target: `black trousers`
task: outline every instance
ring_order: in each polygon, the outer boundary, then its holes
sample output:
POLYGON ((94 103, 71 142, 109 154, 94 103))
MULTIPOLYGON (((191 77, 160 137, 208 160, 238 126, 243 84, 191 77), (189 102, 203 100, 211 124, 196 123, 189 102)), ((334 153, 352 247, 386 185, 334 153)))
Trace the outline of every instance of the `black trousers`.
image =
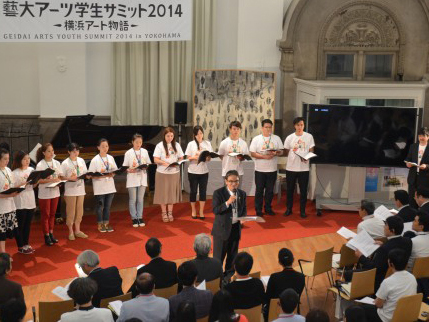
POLYGON ((271 205, 273 198, 274 186, 277 179, 277 171, 271 172, 263 172, 255 171, 255 183, 256 187, 255 196, 255 208, 256 212, 262 212, 263 203, 263 199, 265 199, 265 206, 265 211, 271 211, 272 208, 271 205), (265 191, 265 198, 264 197, 264 189, 265 191))
POLYGON ((223 240, 217 236, 213 236, 213 258, 218 258, 223 266, 223 263, 226 256, 225 270, 225 274, 226 273, 234 271, 233 267, 233 263, 236 256, 238 252, 239 240, 239 227, 240 223, 236 223, 232 225, 230 236, 227 240, 223 240))
POLYGON ((368 322, 383 322, 380 318, 377 312, 377 307, 374 305, 367 304, 363 304, 362 306, 365 311, 366 318, 368 322))
POLYGON ((304 214, 307 200, 307 194, 309 179, 309 171, 298 172, 292 171, 286 171, 287 195, 287 209, 292 210, 293 206, 293 198, 296 182, 298 181, 300 192, 300 212, 304 214))
POLYGON ((199 200, 202 201, 206 201, 206 195, 208 180, 208 173, 204 174, 198 174, 188 173, 188 177, 190 184, 190 202, 196 202, 196 197, 198 189, 199 187, 199 200))
POLYGON ((18 229, 17 229, 15 234, 15 238, 17 245, 18 248, 22 248, 24 246, 29 244, 29 237, 32 220, 34 213, 34 209, 17 209, 16 211, 16 215, 18 223, 18 229))

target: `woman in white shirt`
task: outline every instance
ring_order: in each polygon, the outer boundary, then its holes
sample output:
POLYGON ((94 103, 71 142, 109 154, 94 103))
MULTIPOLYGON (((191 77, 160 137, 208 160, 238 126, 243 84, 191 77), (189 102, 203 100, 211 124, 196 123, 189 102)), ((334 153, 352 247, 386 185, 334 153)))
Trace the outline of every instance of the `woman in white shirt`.
POLYGON ((16 187, 26 185, 25 190, 14 197, 14 200, 16 208, 16 215, 18 223, 18 229, 15 237, 18 249, 18 252, 25 254, 31 254, 35 251, 29 244, 30 229, 34 212, 36 207, 35 198, 33 187, 37 185, 27 184, 28 175, 35 170, 30 166, 30 158, 27 152, 19 151, 15 153, 12 167, 13 171, 13 178, 16 187))
POLYGON ((170 165, 183 159, 183 152, 180 146, 175 139, 175 133, 172 127, 168 127, 164 129, 163 137, 163 141, 157 144, 154 153, 154 160, 157 165, 157 169, 155 179, 155 191, 153 203, 161 205, 162 213, 162 220, 165 222, 172 222, 174 219, 172 213, 174 204, 180 201, 181 197, 180 172, 180 166, 177 165, 171 166, 170 165))
POLYGON ((209 172, 206 162, 211 161, 209 156, 205 162, 200 162, 198 165, 198 159, 201 152, 206 150, 212 152, 213 150, 210 142, 203 140, 204 135, 202 126, 195 126, 193 129, 194 140, 188 143, 188 145, 185 154, 190 162, 188 169, 188 177, 190 184, 190 200, 192 212, 191 216, 195 219, 197 218, 196 211, 196 200, 197 190, 199 190, 199 205, 200 203, 199 215, 201 219, 205 219, 204 213, 204 209, 206 198, 206 194, 209 172))
POLYGON ((85 187, 84 180, 81 176, 87 172, 87 168, 84 160, 78 157, 80 148, 78 144, 72 143, 68 145, 69 157, 62 162, 61 166, 64 179, 70 181, 65 183, 64 198, 66 205, 66 223, 69 230, 69 240, 75 240, 75 237, 83 238, 87 238, 88 236, 80 230, 80 224, 82 220, 84 209, 85 187), (74 230, 72 229, 74 224, 74 230))
POLYGON ((106 232, 114 232, 113 228, 109 225, 110 215, 110 209, 113 198, 116 191, 114 179, 114 173, 109 173, 118 169, 113 157, 107 154, 109 147, 107 139, 103 138, 99 140, 97 147, 100 152, 91 161, 89 168, 89 172, 97 173, 108 173, 102 176, 91 176, 93 184, 93 188, 96 202, 96 206, 95 208, 97 216, 98 230, 103 233, 106 232))
POLYGON ((54 237, 53 232, 55 220, 55 215, 60 195, 60 191, 58 186, 52 187, 47 187, 50 185, 61 181, 60 177, 62 176, 61 167, 60 163, 54 159, 54 150, 52 144, 46 143, 40 147, 37 152, 37 159, 38 163, 35 170, 46 170, 48 167, 55 171, 52 175, 45 179, 39 180, 39 189, 38 193, 39 203, 39 207, 41 215, 41 222, 46 245, 51 246, 59 241, 54 237))
MULTIPOLYGON (((15 235, 16 231, 18 225, 16 217, 16 211, 15 204, 13 198, 19 193, 15 193, 9 194, 0 194, 0 253, 6 253, 5 244, 6 238, 11 238, 15 235)), ((7 166, 9 162, 9 151, 0 148, 0 193, 14 187, 14 184, 12 172, 7 166)))
POLYGON ((146 165, 146 166, 151 163, 147 150, 141 147, 143 142, 143 137, 137 133, 133 135, 132 141, 133 147, 126 152, 124 158, 123 166, 128 166, 126 186, 129 192, 129 209, 133 227, 141 227, 145 226, 143 218, 144 195, 147 184, 147 167, 142 169, 138 169, 139 166, 146 165))

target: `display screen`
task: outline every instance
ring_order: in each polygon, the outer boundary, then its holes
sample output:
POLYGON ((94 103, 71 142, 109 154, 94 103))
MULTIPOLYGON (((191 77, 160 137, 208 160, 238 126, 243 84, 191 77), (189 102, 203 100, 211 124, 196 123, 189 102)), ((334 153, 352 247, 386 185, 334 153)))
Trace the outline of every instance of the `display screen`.
POLYGON ((304 116, 306 120, 306 131, 313 135, 315 142, 315 153, 319 156, 312 159, 312 163, 332 164, 358 166, 386 166, 405 167, 404 162, 411 144, 415 142, 416 129, 419 125, 418 118, 419 108, 378 107, 366 106, 328 105, 311 104, 304 107, 304 116))

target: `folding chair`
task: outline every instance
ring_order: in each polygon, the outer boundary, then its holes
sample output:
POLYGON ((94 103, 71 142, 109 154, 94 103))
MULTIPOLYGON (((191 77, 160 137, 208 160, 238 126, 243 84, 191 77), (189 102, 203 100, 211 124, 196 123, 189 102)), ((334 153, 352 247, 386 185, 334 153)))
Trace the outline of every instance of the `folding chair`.
POLYGON ((236 309, 235 311, 236 313, 245 315, 248 321, 249 322, 261 322, 262 314, 262 305, 259 305, 249 309, 236 309))
POLYGON ((206 289, 211 291, 213 295, 217 293, 220 289, 220 278, 217 278, 217 279, 207 282, 206 283, 206 289))
POLYGON ((74 310, 74 300, 65 300, 67 301, 47 302, 39 302, 39 322, 56 322, 60 320, 62 314, 65 313, 70 312, 74 310))
POLYGON ((398 300, 391 322, 414 322, 419 318, 423 296, 422 292, 417 294, 403 297, 398 300))
POLYGON ((154 289, 153 292, 157 297, 161 297, 167 299, 168 299, 172 296, 177 294, 177 290, 178 286, 177 284, 172 285, 172 286, 165 288, 154 289))
POLYGON ((429 257, 422 257, 420 258, 416 258, 415 262, 414 263, 412 274, 414 275, 416 279, 419 278, 428 278, 429 276, 429 257))
POLYGON ((333 255, 332 268, 334 268, 336 272, 336 276, 338 273, 338 271, 341 271, 341 277, 343 276, 345 268, 349 266, 354 266, 358 261, 358 260, 355 255, 355 252, 350 248, 345 245, 347 244, 343 244, 340 250, 339 259, 339 261, 335 261, 335 259, 336 255, 333 255))
POLYGON ((109 303, 115 301, 119 300, 123 302, 130 300, 131 300, 132 296, 132 292, 113 297, 102 299, 101 298, 100 304, 100 308, 108 308, 109 303))

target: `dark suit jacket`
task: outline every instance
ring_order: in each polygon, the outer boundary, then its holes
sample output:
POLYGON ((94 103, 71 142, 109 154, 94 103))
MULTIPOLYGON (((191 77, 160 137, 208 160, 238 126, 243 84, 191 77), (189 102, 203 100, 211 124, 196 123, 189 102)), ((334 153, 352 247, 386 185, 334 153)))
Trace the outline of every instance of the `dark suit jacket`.
MULTIPOLYGON (((230 236, 232 224, 232 204, 228 208, 226 205, 226 201, 230 198, 230 194, 226 186, 216 190, 213 194, 213 211, 215 215, 215 218, 211 234, 215 237, 221 238, 223 240, 227 240, 230 236)), ((238 217, 246 216, 247 212, 246 199, 246 194, 244 190, 237 189, 237 203, 238 217)), ((241 235, 241 227, 239 224, 239 238, 241 235)))
POLYGON ((423 211, 424 212, 429 213, 429 202, 428 202, 424 204, 420 207, 419 206, 419 210, 423 211))
POLYGON ((413 222, 417 214, 417 210, 413 208, 408 205, 405 206, 399 211, 397 215, 398 216, 403 219, 404 223, 407 222, 413 222))
POLYGON ((232 296, 234 309, 247 309, 263 304, 265 295, 265 289, 263 284, 261 280, 256 278, 252 278, 248 280, 234 281, 226 285, 225 288, 232 296))
POLYGON ((217 258, 205 257, 198 256, 198 257, 191 261, 196 265, 198 271, 197 282, 199 283, 204 280, 207 282, 214 280, 223 276, 223 268, 221 262, 217 258))
MULTIPOLYGON (((167 261, 160 257, 158 257, 153 259, 146 265, 140 268, 137 272, 136 277, 145 272, 149 273, 154 276, 155 280, 155 288, 166 288, 178 283, 177 276, 177 267, 175 262, 167 261)), ((134 283, 128 291, 128 292, 132 292, 132 298, 136 297, 138 294, 134 283)))
POLYGON ((92 302, 95 307, 99 307, 101 299, 108 298, 116 296, 123 295, 122 286, 122 279, 120 275, 117 267, 113 266, 108 268, 96 268, 87 276, 96 282, 98 287, 97 291, 93 297, 92 302))
MULTIPOLYGON (((418 143, 413 143, 410 147, 410 149, 406 158, 405 161, 411 162, 418 163, 418 153, 419 143, 417 142, 418 143)), ((410 167, 409 172, 407 180, 408 184, 411 185, 415 186, 416 182, 417 172, 417 167, 410 167)), ((424 169, 426 170, 419 170, 419 176, 424 176, 420 178, 420 181, 427 182, 428 182, 429 178, 429 169, 424 169)), ((429 148, 426 148, 421 160, 421 164, 429 164, 429 148)))
POLYGON ((266 302, 268 305, 272 298, 279 298, 280 294, 286 289, 291 288, 295 290, 300 296, 304 288, 305 282, 305 276, 301 273, 289 268, 279 272, 273 273, 270 277, 268 283, 266 293, 266 302))
POLYGON ((13 298, 21 301, 25 304, 23 291, 21 285, 15 282, 11 281, 6 278, 6 276, 1 276, 0 279, 0 305, 3 304, 9 300, 13 298))
POLYGON ((174 321, 179 304, 184 301, 189 301, 194 303, 196 311, 196 318, 199 319, 205 317, 209 315, 212 302, 213 294, 208 290, 199 290, 192 286, 190 287, 185 287, 180 293, 169 298, 170 310, 170 321, 174 321))

